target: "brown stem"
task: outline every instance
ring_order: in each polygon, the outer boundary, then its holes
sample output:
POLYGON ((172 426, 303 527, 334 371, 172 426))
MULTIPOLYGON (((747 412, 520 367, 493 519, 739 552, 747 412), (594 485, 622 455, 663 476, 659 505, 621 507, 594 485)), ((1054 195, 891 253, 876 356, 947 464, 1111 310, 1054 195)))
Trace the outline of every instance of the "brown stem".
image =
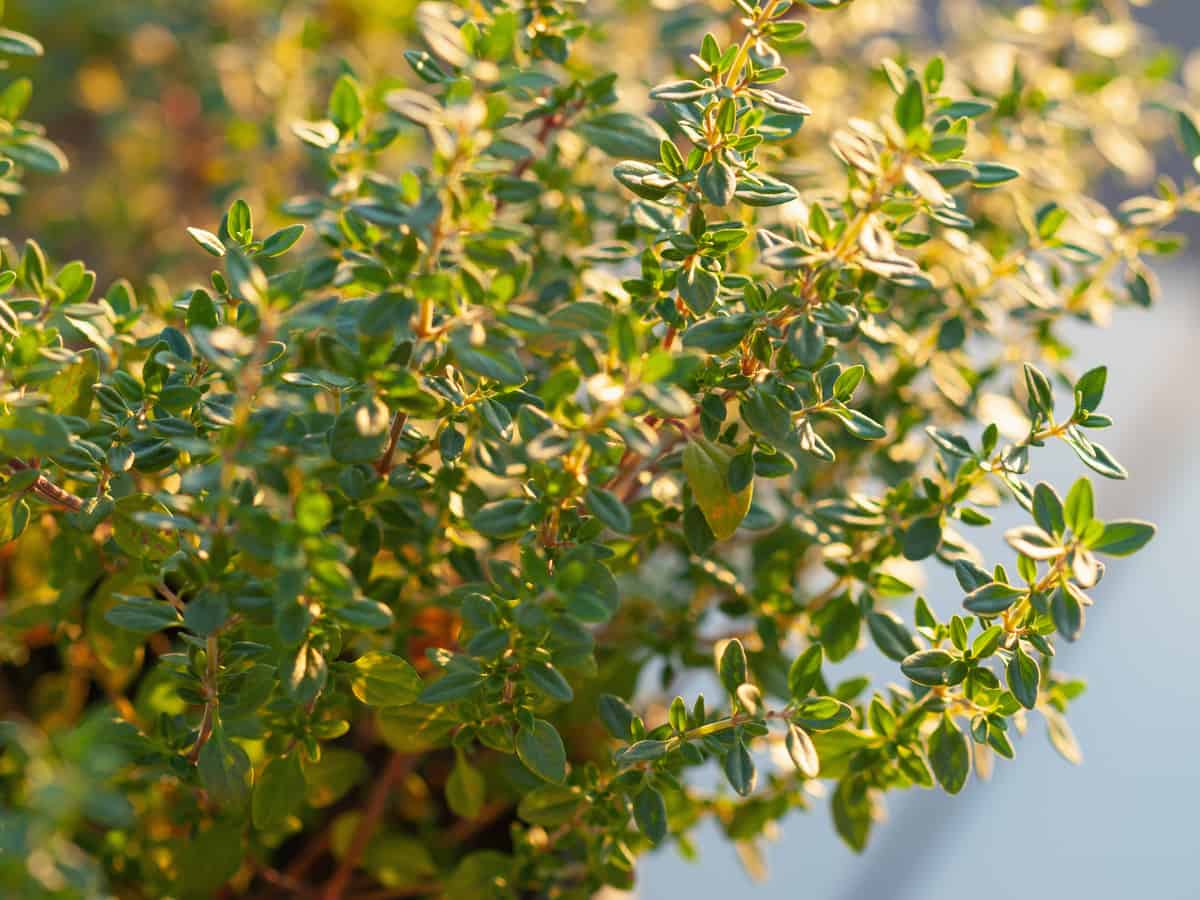
POLYGON ((218 638, 211 634, 206 641, 206 673, 205 677, 206 701, 197 741, 188 755, 188 759, 193 763, 197 762, 201 751, 211 736, 215 722, 219 700, 217 682, 219 670, 219 649, 218 638))
MULTIPOLYGON (((28 490, 47 501, 64 507, 73 511, 78 511, 82 508, 84 501, 79 497, 53 483, 44 476, 40 474, 28 490)), ((10 469, 14 471, 23 471, 34 467, 18 459, 10 459, 8 463, 10 469)))
POLYGON ((395 453, 398 442, 407 421, 407 413, 398 412, 394 415, 391 425, 387 444, 384 453, 376 464, 375 468, 380 475, 386 477, 390 472, 393 466, 395 453))
POLYGON ((382 776, 375 784, 369 796, 363 813, 339 866, 321 891, 321 900, 341 900, 353 874, 367 847, 385 811, 387 799, 394 784, 411 770, 415 762, 414 756, 393 752, 382 776))

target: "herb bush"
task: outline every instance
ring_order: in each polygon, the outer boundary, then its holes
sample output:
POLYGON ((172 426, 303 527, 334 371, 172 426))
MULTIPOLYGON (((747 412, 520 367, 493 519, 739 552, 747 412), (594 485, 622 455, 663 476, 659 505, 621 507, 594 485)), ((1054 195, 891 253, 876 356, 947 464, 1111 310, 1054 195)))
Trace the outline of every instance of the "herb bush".
MULTIPOLYGON (((829 0, 647 5, 491 2, 418 6, 421 41, 386 84, 337 77, 325 108, 292 128, 327 187, 284 204, 285 227, 264 230, 245 201, 187 230, 216 266, 207 284, 166 291, 143 272, 99 292, 84 262, 51 263, 35 240, 0 246, 0 711, 0 886, 9 897, 588 897, 605 886, 633 887, 637 856, 714 819, 756 872, 760 838, 777 821, 826 793, 837 833, 862 850, 889 790, 937 786, 952 794, 1015 753, 1017 735, 1039 718, 1063 757, 1079 759, 1064 713, 1084 686, 1054 667, 1056 645, 1079 638, 1108 560, 1140 550, 1154 526, 1101 518, 1086 475, 1059 493, 1033 471, 1041 447, 1063 441, 1096 476, 1125 479, 1126 471, 1098 440, 1107 370, 1076 371, 1063 326, 1153 302, 1156 281, 1141 259, 1180 245, 1166 229, 1200 194, 1166 180, 1110 210, 1088 192, 1113 170, 1144 181, 1163 138, 1200 161, 1200 139, 1167 55, 1150 46, 1119 1, 1049 0, 1015 9, 956 1, 935 44, 905 3, 829 0), (1000 502, 1019 503, 1029 523, 1006 532, 1008 559, 986 560, 970 541, 1000 502), (630 37, 625 12, 655 32, 659 52, 621 81, 609 69, 630 37), (926 603, 920 566, 952 568, 962 592, 926 603), (844 674, 882 664, 891 681, 844 674)), ((11 196, 68 160, 24 114, 31 83, 15 78, 0 92, 0 186, 11 196)), ((3 29, 0 50, 13 57, 41 55, 36 39, 3 29)))

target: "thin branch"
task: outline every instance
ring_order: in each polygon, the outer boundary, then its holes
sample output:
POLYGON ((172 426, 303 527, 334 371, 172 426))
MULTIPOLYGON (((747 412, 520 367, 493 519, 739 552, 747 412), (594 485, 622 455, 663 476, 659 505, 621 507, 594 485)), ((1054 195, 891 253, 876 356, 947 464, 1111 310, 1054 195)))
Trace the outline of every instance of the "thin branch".
POLYGON ((219 700, 217 683, 219 671, 219 647, 218 638, 214 635, 210 635, 206 642, 206 675, 205 679, 206 701, 197 741, 188 755, 188 759, 193 763, 197 762, 201 751, 211 736, 215 722, 219 700))
POLYGON ((374 785, 368 798, 361 818, 343 857, 337 869, 326 884, 320 894, 321 900, 342 900, 345 891, 385 811, 388 797, 393 786, 410 771, 415 763, 415 757, 397 752, 392 754, 382 775, 374 785))
POLYGON ((407 421, 407 413, 398 412, 394 415, 391 425, 387 444, 384 452, 375 467, 377 472, 382 476, 386 477, 390 472, 393 466, 395 453, 399 439, 407 421))
MULTIPOLYGON (((58 486, 44 476, 39 475, 28 490, 37 495, 48 502, 62 506, 73 511, 79 511, 83 506, 84 501, 76 495, 58 486)), ((14 471, 24 471, 35 467, 17 459, 10 459, 8 463, 10 469, 14 471)))

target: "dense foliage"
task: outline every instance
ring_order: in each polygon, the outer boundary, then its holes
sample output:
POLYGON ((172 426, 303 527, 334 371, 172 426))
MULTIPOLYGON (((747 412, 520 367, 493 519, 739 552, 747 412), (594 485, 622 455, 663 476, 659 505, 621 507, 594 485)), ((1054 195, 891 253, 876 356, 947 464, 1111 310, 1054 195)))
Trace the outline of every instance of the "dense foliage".
MULTIPOLYGON (((51 262, 35 240, 0 246, 0 889, 18 897, 588 897, 603 886, 632 887, 637 855, 715 819, 756 872, 758 837, 827 788, 834 826, 851 848, 863 848, 888 790, 937 786, 953 794, 1016 750, 1016 735, 1039 718, 1064 757, 1079 758, 1064 713, 1083 685, 1054 667, 1055 644, 1078 639, 1109 559, 1140 550, 1153 526, 1101 518, 1087 476, 1060 493, 1034 473, 1040 447, 1062 441, 1099 477, 1127 477, 1101 442, 1106 369, 1075 370, 1066 324, 1104 321, 1116 305, 1151 305, 1156 281, 1141 259, 1176 249, 1171 220, 1200 204, 1200 189, 1166 181, 1110 211, 1088 191, 1114 168, 1135 180, 1153 174, 1152 144, 1170 134, 1200 163, 1200 137, 1165 55, 1152 48, 1119 1, 1050 0, 1017 9, 950 2, 941 47, 926 46, 909 4, 855 0, 634 4, 491 1, 417 7, 421 45, 377 85, 344 70, 285 141, 324 175, 325 190, 288 199, 276 230, 244 201, 186 231, 217 266, 206 284, 165 288, 146 271, 98 290, 84 262, 51 262), (1005 532, 1011 559, 986 560, 969 538, 1007 498, 1028 512, 1028 524, 1005 532), (655 29, 660 51, 617 78, 626 7, 655 29), (952 569, 962 592, 925 601, 922 565, 952 569), (883 686, 860 673, 882 660, 893 673, 883 686)), ((32 83, 15 77, 0 92, 0 191, 15 197, 68 167, 66 156, 24 113, 32 83)), ((36 39, 4 28, 0 53, 39 57, 36 39)))

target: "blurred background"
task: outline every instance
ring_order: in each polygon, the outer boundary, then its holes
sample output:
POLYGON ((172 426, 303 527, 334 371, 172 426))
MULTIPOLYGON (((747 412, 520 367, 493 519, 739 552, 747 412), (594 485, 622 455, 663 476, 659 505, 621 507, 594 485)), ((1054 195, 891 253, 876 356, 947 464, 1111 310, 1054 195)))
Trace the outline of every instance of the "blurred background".
MULTIPOLYGON (((1120 900, 1141 894, 1161 900, 1200 897, 1194 861, 1200 845, 1192 808, 1200 801, 1200 775, 1192 760, 1200 743, 1200 684, 1195 669, 1200 603, 1181 565, 1197 548, 1189 521, 1200 504, 1200 422, 1182 405, 1176 385, 1191 381, 1200 326, 1193 254, 1187 253, 1162 273, 1165 301, 1151 312, 1121 310, 1107 332, 1091 333, 1078 369, 1100 361, 1110 364, 1108 405, 1119 421, 1106 443, 1135 475, 1129 482, 1098 481, 1098 505, 1108 515, 1154 519, 1162 530, 1150 548, 1114 571, 1098 591, 1085 639, 1063 652, 1063 669, 1088 677, 1090 691, 1072 707, 1071 721, 1085 757, 1082 767, 1071 767, 1052 750, 1039 723, 1019 742, 1017 761, 998 765, 990 781, 974 780, 957 799, 932 791, 890 797, 889 816, 862 857, 856 857, 834 836, 825 799, 789 819, 765 855, 770 880, 752 884, 732 847, 712 829, 699 834, 699 861, 687 863, 670 847, 648 859, 638 894, 644 899, 724 897, 735 891, 758 898, 942 898, 1073 897, 1120 900), (978 849, 1000 847, 1009 867, 978 878, 978 849)), ((48 57, 16 67, 37 84, 28 117, 42 123, 73 161, 66 177, 31 177, 28 196, 12 198, 3 233, 16 241, 34 232, 56 259, 85 258, 104 286, 116 276, 154 271, 175 289, 208 269, 183 232, 186 225, 214 227, 231 196, 246 195, 256 210, 272 210, 320 178, 287 126, 323 107, 329 86, 344 66, 382 91, 403 69, 398 52, 410 43, 410 0, 9 0, 5 23, 40 37, 48 57)), ((1179 52, 1180 73, 1200 86, 1200 67, 1188 53, 1200 42, 1200 5, 1196 0, 1135 3, 1143 20, 1179 52)), ((1082 473, 1075 458, 1055 446, 1037 475, 1062 486, 1082 473)), ((932 572, 926 593, 941 611, 958 604, 961 594, 952 580, 932 572)), ((1019 518, 1011 511, 980 544, 994 558, 1009 558, 998 536, 1019 518)), ((882 17, 917 14, 909 0, 863 0, 882 17)), ((631 31, 648 3, 627 2, 631 31)), ((880 659, 875 671, 885 682, 896 669, 880 659)), ((655 6, 687 7, 683 0, 656 0, 655 6)), ((1113 184, 1113 197, 1129 195, 1130 185, 1113 184)))

